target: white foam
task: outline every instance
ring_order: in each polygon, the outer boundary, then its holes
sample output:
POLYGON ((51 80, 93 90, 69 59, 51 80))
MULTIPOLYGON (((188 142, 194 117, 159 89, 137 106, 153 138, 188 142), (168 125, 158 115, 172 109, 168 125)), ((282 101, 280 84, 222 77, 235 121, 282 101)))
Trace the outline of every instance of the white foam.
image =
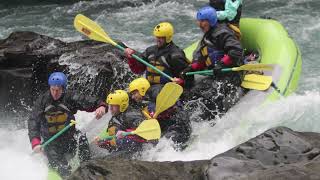
POLYGON ((0 179, 7 180, 28 179, 37 180, 41 180, 46 179, 48 171, 47 165, 46 164, 46 160, 40 155, 36 155, 32 156, 31 153, 31 145, 30 145, 26 130, 19 130, 9 131, 4 129, 0 129, 0 168, 1 172, 0 175, 0 179))
POLYGON ((193 123, 192 126, 193 131, 191 141, 188 147, 183 152, 176 152, 171 144, 169 140, 161 140, 159 144, 154 148, 146 150, 142 159, 152 161, 170 161, 181 160, 186 161, 204 159, 209 159, 238 145, 254 137, 271 128, 279 126, 285 126, 298 131, 307 131, 320 132, 320 124, 318 120, 320 116, 320 92, 306 92, 305 94, 299 95, 296 94, 285 99, 280 100, 265 106, 263 108, 259 107, 250 110, 243 106, 240 111, 230 111, 228 114, 218 121, 216 125, 212 127, 208 122, 193 123))

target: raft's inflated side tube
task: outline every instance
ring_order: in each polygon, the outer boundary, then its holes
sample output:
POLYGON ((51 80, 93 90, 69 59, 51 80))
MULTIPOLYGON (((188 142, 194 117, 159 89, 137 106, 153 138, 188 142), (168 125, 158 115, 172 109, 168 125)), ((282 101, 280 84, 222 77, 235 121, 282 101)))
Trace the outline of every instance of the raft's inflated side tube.
MULTIPOLYGON (((273 64, 277 66, 276 70, 269 75, 273 75, 274 82, 277 86, 282 94, 286 96, 294 92, 297 87, 300 75, 302 62, 301 58, 301 54, 297 46, 293 40, 289 37, 287 32, 282 25, 278 22, 274 20, 268 19, 246 18, 242 18, 240 22, 240 27, 242 35, 242 39, 241 42, 244 48, 244 49, 258 51, 260 55, 260 63, 269 64, 273 64)), ((270 88, 267 92, 265 92, 266 97, 263 99, 273 100, 277 99, 281 96, 275 90, 270 88)), ((196 49, 198 42, 195 42, 184 50, 188 59, 191 60, 193 52, 196 49)))
POLYGON ((48 175, 47 180, 62 180, 62 177, 54 170, 53 169, 49 169, 48 171, 48 175))
MULTIPOLYGON (((281 66, 281 72, 278 79, 275 83, 278 87, 283 95, 287 96, 296 90, 298 83, 301 71, 301 65, 302 63, 300 50, 293 40, 289 37, 287 32, 284 28, 278 21, 269 19, 242 18, 240 24, 240 28, 243 36, 241 41, 244 48, 248 50, 257 50, 260 54, 260 62, 266 64, 275 64, 281 66)), ((278 93, 274 91, 273 93, 268 96, 268 100, 273 100, 279 98, 278 93)))

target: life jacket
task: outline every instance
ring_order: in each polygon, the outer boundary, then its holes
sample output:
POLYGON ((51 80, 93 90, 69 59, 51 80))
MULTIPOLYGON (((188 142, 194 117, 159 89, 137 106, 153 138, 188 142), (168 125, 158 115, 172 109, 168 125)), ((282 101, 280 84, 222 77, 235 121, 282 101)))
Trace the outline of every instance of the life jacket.
MULTIPOLYGON (((149 67, 147 67, 147 69, 146 76, 151 85, 152 84, 164 84, 168 82, 169 82, 168 78, 162 76, 157 72, 151 68, 149 67)), ((153 60, 149 61, 149 63, 157 68, 161 71, 169 75, 170 76, 172 76, 169 69, 170 68, 169 64, 165 64, 166 61, 163 55, 159 58, 163 60, 153 60)))
POLYGON ((215 64, 219 61, 220 61, 221 57, 222 59, 224 55, 224 52, 222 51, 217 50, 211 47, 205 46, 201 48, 201 53, 202 57, 206 58, 205 59, 205 63, 207 67, 208 67, 215 64))
MULTIPOLYGON (((175 64, 179 65, 179 66, 185 62, 187 68, 188 62, 184 55, 183 51, 172 42, 163 47, 164 48, 158 48, 157 46, 153 46, 147 49, 147 58, 149 63, 157 68, 161 71, 172 77, 177 76, 182 72, 178 72, 178 71, 182 70, 186 67, 175 67, 174 63, 175 64), (184 62, 179 62, 183 59, 184 62), (178 57, 181 57, 178 59, 174 59, 178 57)), ((164 84, 168 82, 170 82, 170 80, 164 76, 161 75, 150 67, 146 67, 146 80, 147 78, 151 85, 158 84, 164 84)))
POLYGON ((69 124, 72 119, 74 119, 74 117, 69 109, 63 104, 61 103, 56 105, 52 104, 48 105, 45 109, 44 111, 44 115, 46 120, 49 135, 53 135, 60 131, 69 124))
MULTIPOLYGON (((112 117, 110 121, 107 130, 107 134, 110 136, 115 136, 119 129, 120 130, 128 132, 135 130, 135 128, 132 128, 133 126, 131 119, 126 119, 130 117, 126 117, 128 116, 133 117, 133 114, 126 115, 124 114, 128 112, 125 112, 112 117), (129 122, 132 125, 128 125, 129 122)), ((129 140, 127 141, 129 144, 129 141, 142 142, 146 142, 145 140, 135 135, 129 135, 125 137, 121 139, 123 140, 113 138, 112 140, 108 140, 104 142, 114 147, 121 146, 126 145, 122 143, 127 142, 122 139, 129 140)))
POLYGON ((228 27, 234 31, 236 36, 238 40, 241 40, 242 35, 239 27, 233 24, 228 23, 228 27))
POLYGON ((228 36, 235 36, 235 33, 229 28, 227 24, 223 23, 224 24, 217 24, 216 27, 210 29, 203 37, 195 54, 195 59, 202 61, 205 61, 206 66, 215 66, 224 56, 226 52, 225 51, 224 47, 227 42, 229 46, 238 46, 241 44, 237 41, 234 41, 224 42, 224 38, 228 36))
POLYGON ((216 33, 212 32, 212 30, 208 33, 210 34, 205 35, 200 44, 199 50, 200 56, 202 61, 205 61, 206 67, 213 66, 219 61, 223 58, 224 54, 224 50, 223 52, 222 48, 218 48, 218 46, 217 42, 213 42, 212 39, 216 40, 216 37, 214 37, 216 33))
MULTIPOLYGON (((171 68, 167 61, 169 59, 167 58, 169 54, 167 53, 159 57, 157 57, 153 54, 152 54, 147 58, 149 59, 149 63, 154 66, 161 71, 169 75, 170 76, 172 76, 171 69, 171 68)), ((146 79, 152 84, 164 84, 170 81, 165 77, 160 75, 160 74, 153 69, 149 67, 147 67, 146 75, 146 79)))
MULTIPOLYGON (((114 126, 109 127, 107 130, 107 134, 108 132, 109 136, 113 136, 117 134, 115 133, 117 128, 114 126)), ((116 146, 116 138, 112 138, 114 139, 107 141, 109 142, 111 146, 116 146)))

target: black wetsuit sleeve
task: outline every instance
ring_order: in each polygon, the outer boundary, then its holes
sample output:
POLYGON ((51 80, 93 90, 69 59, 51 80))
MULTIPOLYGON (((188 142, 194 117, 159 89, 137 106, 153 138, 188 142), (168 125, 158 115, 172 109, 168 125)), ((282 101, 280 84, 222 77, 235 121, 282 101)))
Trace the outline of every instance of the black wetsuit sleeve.
MULTIPOLYGON (((188 69, 189 64, 185 55, 184 51, 177 47, 178 48, 174 49, 170 56, 171 58, 169 62, 168 62, 171 68, 173 73, 173 77, 177 77, 178 78, 182 77, 181 74, 187 67, 188 69)), ((183 78, 185 81, 184 86, 185 88, 189 88, 193 86, 194 76, 184 76, 183 78)))
POLYGON ((74 114, 78 110, 90 112, 92 112, 97 108, 101 106, 107 106, 105 102, 101 99, 96 97, 89 96, 84 94, 74 93, 68 93, 66 96, 67 100, 71 106, 70 108, 73 110, 71 110, 74 114))
POLYGON ((170 66, 170 67, 174 67, 172 69, 175 77, 179 77, 181 72, 186 68, 187 68, 189 64, 187 62, 185 54, 182 50, 177 48, 178 49, 174 49, 172 53, 170 55, 170 60, 168 62, 170 66))
POLYGON ((141 121, 145 119, 140 110, 138 109, 129 108, 124 112, 123 113, 118 115, 110 120, 108 125, 108 129, 112 127, 115 127, 115 133, 119 130, 125 131, 126 129, 130 129, 138 127, 141 122, 141 121))
POLYGON ((140 124, 145 118, 142 114, 143 113, 139 110, 135 109, 132 109, 130 110, 126 112, 125 111, 124 122, 124 128, 126 129, 137 128, 140 124))
POLYGON ((134 50, 136 52, 134 54, 143 59, 144 60, 146 60, 147 54, 147 50, 146 50, 142 53, 132 48, 127 46, 127 45, 122 42, 118 41, 117 44, 125 48, 129 48, 134 50))
POLYGON ((224 53, 231 57, 233 62, 233 66, 239 66, 243 64, 242 62, 243 54, 243 49, 242 49, 240 41, 233 35, 229 33, 221 33, 223 34, 219 35, 219 43, 220 41, 223 45, 224 53))
POLYGON ((146 94, 147 95, 147 99, 149 102, 156 103, 156 99, 158 95, 162 89, 164 85, 160 84, 155 84, 157 85, 152 85, 148 90, 146 94))
POLYGON ((40 96, 35 102, 33 107, 32 109, 32 113, 29 118, 28 121, 28 135, 31 142, 33 138, 40 138, 41 119, 41 117, 43 113, 44 109, 42 102, 43 96, 40 96))

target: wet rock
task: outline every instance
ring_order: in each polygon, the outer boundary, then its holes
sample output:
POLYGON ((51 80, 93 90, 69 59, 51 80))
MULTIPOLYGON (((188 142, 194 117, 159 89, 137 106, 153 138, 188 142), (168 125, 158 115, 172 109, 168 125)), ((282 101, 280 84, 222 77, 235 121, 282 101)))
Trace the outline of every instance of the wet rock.
POLYGON ((73 174, 69 179, 140 179, 195 179, 218 180, 232 179, 233 180, 280 180, 284 179, 297 180, 315 180, 320 179, 320 133, 310 133, 296 132, 284 127, 279 127, 271 129, 256 137, 236 147, 209 160, 185 162, 146 162, 135 160, 126 160, 117 158, 95 159, 81 165, 73 174))
POLYGON ((27 67, 31 67, 32 65, 40 60, 49 60, 54 57, 60 56, 63 52, 58 50, 61 48, 66 47, 66 43, 55 39, 32 32, 15 32, 10 34, 8 38, 0 41, 0 57, 1 61, 0 68, 6 67, 23 68, 27 67))
POLYGON ((149 180, 153 179, 168 180, 199 180, 203 179, 202 174, 202 167, 208 163, 208 161, 204 161, 184 162, 179 161, 175 162, 151 162, 141 161, 129 160, 114 158, 115 159, 101 160, 98 159, 82 164, 81 167, 68 179, 73 180, 85 179, 114 180, 124 179, 139 180, 149 180))
POLYGON ((320 174, 319 170, 320 166, 319 156, 320 152, 319 150, 320 134, 316 133, 302 133, 296 132, 284 127, 280 127, 269 130, 262 134, 224 153, 213 158, 205 173, 208 180, 233 179, 250 179, 254 180, 259 179, 320 179, 320 174))
POLYGON ((32 105, 33 101, 43 92, 48 89, 47 80, 49 74, 55 71, 64 71, 68 76, 69 83, 67 89, 75 90, 80 93, 85 93, 92 96, 97 96, 104 99, 107 93, 113 88, 122 88, 132 79, 133 75, 128 73, 128 66, 123 60, 122 52, 107 44, 88 40, 69 43, 63 42, 59 40, 32 32, 14 32, 7 38, 0 41, 0 88, 1 96, 0 103, 8 111, 14 109, 19 110, 32 105))

